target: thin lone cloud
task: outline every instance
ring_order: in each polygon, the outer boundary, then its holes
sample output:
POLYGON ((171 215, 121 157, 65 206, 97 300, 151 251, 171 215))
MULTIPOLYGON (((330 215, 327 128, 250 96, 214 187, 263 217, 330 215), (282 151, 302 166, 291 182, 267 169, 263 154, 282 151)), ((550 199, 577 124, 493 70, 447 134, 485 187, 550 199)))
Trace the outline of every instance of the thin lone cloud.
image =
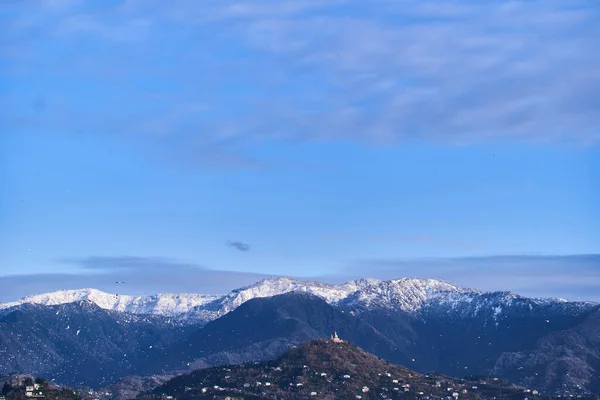
POLYGON ((165 270, 177 268, 201 268, 201 266, 194 265, 169 258, 163 257, 146 257, 123 255, 125 256, 93 256, 81 258, 63 258, 56 260, 60 263, 74 265, 84 269, 97 270, 119 270, 142 269, 146 270, 151 269, 165 270))
POLYGON ((229 241, 228 240, 227 245, 236 249, 242 252, 246 252, 250 250, 250 245, 246 243, 244 243, 240 241, 229 241))

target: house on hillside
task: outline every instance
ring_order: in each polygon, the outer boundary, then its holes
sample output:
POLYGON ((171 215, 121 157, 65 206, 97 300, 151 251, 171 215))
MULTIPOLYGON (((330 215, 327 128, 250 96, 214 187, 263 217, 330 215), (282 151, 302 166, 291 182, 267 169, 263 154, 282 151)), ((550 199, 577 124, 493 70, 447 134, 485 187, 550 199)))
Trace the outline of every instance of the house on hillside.
POLYGON ((26 386, 25 391, 25 396, 29 398, 42 398, 46 397, 44 395, 42 386, 36 383, 31 386, 26 386))

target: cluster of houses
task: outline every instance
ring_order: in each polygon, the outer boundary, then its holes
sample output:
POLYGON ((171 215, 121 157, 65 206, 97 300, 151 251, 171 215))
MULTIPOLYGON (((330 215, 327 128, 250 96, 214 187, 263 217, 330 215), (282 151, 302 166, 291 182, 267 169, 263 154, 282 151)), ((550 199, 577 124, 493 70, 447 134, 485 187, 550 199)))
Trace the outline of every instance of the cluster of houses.
MULTIPOLYGON (((224 395, 223 397, 218 396, 218 392, 226 391, 237 391, 240 395, 245 391, 242 389, 257 388, 267 388, 275 384, 267 381, 263 382, 258 381, 251 383, 247 382, 243 384, 243 388, 222 387, 217 385, 202 388, 201 393, 206 394, 211 393, 215 394, 217 398, 225 400, 236 400, 244 398, 224 395)), ((470 386, 468 389, 461 385, 457 388, 453 385, 444 386, 450 382, 436 381, 434 386, 438 388, 443 388, 448 394, 442 398, 450 400, 456 400, 462 397, 469 392, 475 392, 479 390, 478 386, 470 386)), ((403 382, 397 379, 394 379, 390 373, 386 372, 378 375, 384 375, 390 378, 390 382, 394 385, 390 387, 384 387, 376 388, 382 391, 379 395, 384 399, 388 399, 392 397, 391 392, 395 392, 399 391, 406 392, 411 392, 411 384, 403 382)), ((356 400, 360 400, 367 395, 374 390, 367 386, 363 386, 355 396, 356 400)), ((427 400, 433 398, 424 392, 415 390, 413 393, 421 399, 427 400)), ((525 394, 536 395, 540 393, 536 390, 524 389, 525 394)), ((305 384, 301 382, 290 382, 289 385, 293 387, 301 387, 305 384)), ((316 375, 328 379, 327 373, 321 372, 315 372, 316 375)), ((310 396, 317 399, 320 393, 311 390, 310 396)), ((344 380, 351 379, 350 375, 346 374, 341 376, 344 380)), ((184 387, 186 392, 193 389, 190 387, 184 387)), ((281 371, 280 367, 274 367, 273 370, 281 371)), ((163 396, 162 399, 172 399, 172 397, 167 397, 163 396)))
POLYGON ((25 396, 31 398, 44 398, 45 396, 43 392, 43 386, 39 384, 35 383, 31 386, 26 386, 25 389, 25 396))

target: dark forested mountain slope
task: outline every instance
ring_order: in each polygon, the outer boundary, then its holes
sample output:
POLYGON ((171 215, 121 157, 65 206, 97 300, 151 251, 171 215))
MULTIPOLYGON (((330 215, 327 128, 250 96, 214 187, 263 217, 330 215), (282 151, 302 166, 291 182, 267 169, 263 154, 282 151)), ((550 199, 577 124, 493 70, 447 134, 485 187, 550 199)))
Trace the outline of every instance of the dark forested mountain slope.
MULTIPOLYGON (((330 305, 322 299, 313 295, 302 293, 290 293, 266 298, 257 298, 249 301, 222 317, 187 335, 185 339, 165 351, 164 358, 158 360, 153 369, 162 368, 166 370, 214 364, 225 364, 266 359, 279 355, 294 345, 302 343, 310 339, 326 337, 336 330, 349 340, 371 350, 395 359, 408 360, 408 355, 403 353, 408 341, 400 334, 396 335, 393 340, 381 333, 372 325, 359 317, 330 305)), ((398 326, 402 322, 395 315, 394 323, 398 326)))
POLYGON ((140 367, 140 361, 155 349, 169 345, 183 336, 185 328, 169 323, 167 318, 155 316, 142 316, 119 313, 103 310, 91 302, 84 301, 75 303, 53 306, 46 306, 26 304, 6 310, 0 318, 0 376, 13 372, 24 372, 48 378, 69 385, 101 385, 125 374, 131 374, 140 367))
POLYGON ((585 388, 595 393, 600 393, 600 310, 592 314, 579 324, 572 328, 549 333, 536 342, 535 346, 527 350, 522 350, 503 353, 497 360, 492 372, 516 381, 545 388, 550 391, 563 394, 571 394, 585 388))

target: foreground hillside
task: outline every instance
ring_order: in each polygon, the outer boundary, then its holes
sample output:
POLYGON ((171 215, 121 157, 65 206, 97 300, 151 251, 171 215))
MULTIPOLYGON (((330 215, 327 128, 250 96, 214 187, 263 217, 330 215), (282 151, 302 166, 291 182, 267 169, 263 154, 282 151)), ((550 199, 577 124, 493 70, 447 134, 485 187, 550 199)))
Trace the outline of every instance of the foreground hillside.
POLYGON ((271 361, 204 369, 174 378, 139 398, 159 398, 167 395, 179 399, 211 399, 215 398, 274 399, 383 399, 424 399, 446 397, 468 399, 550 399, 551 397, 540 395, 533 389, 522 388, 499 380, 478 378, 458 379, 435 375, 422 375, 400 366, 394 365, 362 350, 347 342, 336 342, 330 338, 311 341, 292 349, 276 360, 271 361))
POLYGON ((15 374, 5 377, 0 377, 0 389, 1 387, 0 397, 9 400, 20 400, 31 399, 33 395, 42 396, 43 399, 52 400, 81 400, 82 398, 71 389, 54 385, 41 378, 37 378, 27 375, 20 375, 15 374), (32 391, 28 391, 27 388, 32 388, 32 391))
POLYGON ((52 306, 25 304, 5 310, 4 315, 0 314, 0 375, 7 375, 12 372, 17 372, 40 376, 71 386, 102 386, 113 382, 118 378, 125 375, 131 375, 151 356, 154 349, 170 345, 183 337, 186 328, 170 323, 167 317, 153 316, 141 316, 107 311, 88 301, 52 306))

